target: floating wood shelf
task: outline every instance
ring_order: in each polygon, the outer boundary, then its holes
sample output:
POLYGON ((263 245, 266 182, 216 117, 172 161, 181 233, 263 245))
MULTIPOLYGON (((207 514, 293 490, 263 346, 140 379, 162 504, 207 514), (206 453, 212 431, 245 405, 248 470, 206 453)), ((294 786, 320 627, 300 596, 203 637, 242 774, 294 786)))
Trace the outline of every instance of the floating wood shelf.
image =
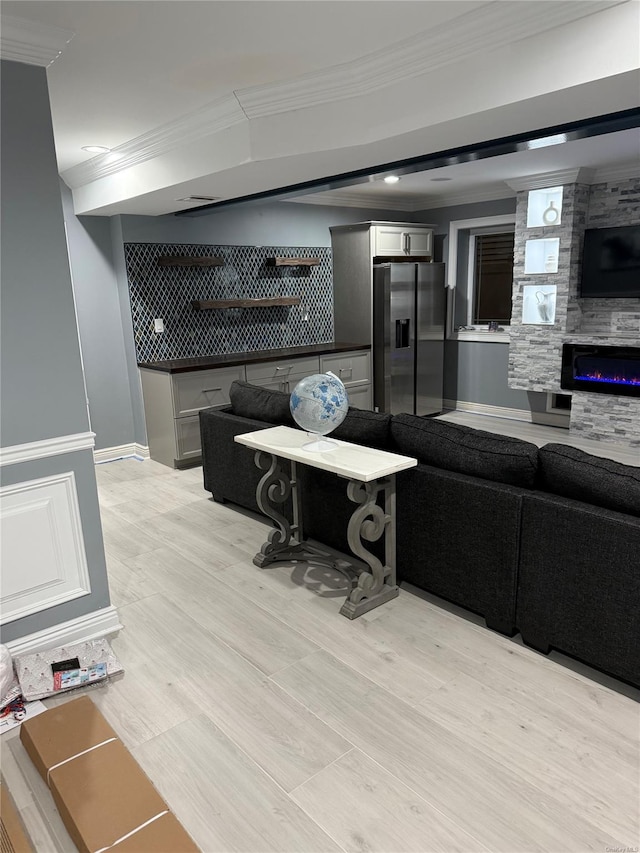
POLYGON ((204 267, 221 266, 225 263, 222 258, 217 256, 196 257, 186 256, 162 256, 158 258, 158 265, 163 267, 178 266, 195 266, 204 267))
POLYGON ((192 301, 193 308, 199 310, 203 310, 233 308, 252 308, 299 305, 301 301, 300 297, 275 297, 273 298, 248 299, 208 300, 196 300, 192 301))
POLYGON ((278 257, 266 258, 268 264, 274 266, 304 266, 308 267, 312 266, 316 266, 320 264, 320 259, 316 257, 298 258, 278 257))

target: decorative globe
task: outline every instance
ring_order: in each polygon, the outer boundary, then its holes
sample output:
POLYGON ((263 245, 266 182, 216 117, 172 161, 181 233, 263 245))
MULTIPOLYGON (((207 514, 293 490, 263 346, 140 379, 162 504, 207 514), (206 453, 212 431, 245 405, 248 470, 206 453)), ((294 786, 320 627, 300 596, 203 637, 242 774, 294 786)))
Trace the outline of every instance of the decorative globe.
MULTIPOLYGON (((303 430, 321 436, 326 435, 340 425, 347 415, 349 405, 347 393, 344 385, 339 378, 329 371, 325 374, 315 374, 301 380, 292 391, 290 399, 290 410, 295 421, 303 430)), ((303 447, 310 450, 328 450, 338 446, 332 441, 316 441, 303 447)))

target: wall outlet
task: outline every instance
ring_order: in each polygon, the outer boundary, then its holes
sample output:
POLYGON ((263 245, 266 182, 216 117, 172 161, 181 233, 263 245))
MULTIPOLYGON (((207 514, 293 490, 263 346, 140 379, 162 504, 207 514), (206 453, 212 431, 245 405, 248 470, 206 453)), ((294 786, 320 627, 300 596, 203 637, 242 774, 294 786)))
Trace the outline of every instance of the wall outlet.
POLYGON ((154 319, 154 332, 157 333, 163 333, 164 331, 164 326, 163 319, 161 318, 156 318, 158 319, 154 319))

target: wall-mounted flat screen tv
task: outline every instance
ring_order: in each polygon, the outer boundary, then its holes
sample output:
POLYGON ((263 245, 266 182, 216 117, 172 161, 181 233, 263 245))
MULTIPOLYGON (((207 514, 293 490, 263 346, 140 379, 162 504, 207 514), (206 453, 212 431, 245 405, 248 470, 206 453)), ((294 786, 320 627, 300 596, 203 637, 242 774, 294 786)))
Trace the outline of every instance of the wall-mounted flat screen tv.
POLYGON ((640 298, 640 224, 606 228, 588 229, 584 232, 584 245, 580 292, 580 297, 617 298, 640 298))

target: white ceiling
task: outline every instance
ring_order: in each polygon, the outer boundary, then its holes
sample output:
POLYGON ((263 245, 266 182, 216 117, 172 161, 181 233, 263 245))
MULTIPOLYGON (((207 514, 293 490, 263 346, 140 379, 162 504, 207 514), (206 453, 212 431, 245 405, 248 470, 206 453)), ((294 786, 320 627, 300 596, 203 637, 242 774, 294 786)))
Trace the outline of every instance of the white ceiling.
POLYGON ((349 206, 376 207, 393 210, 414 211, 515 196, 517 186, 525 179, 545 174, 552 183, 554 174, 581 168, 581 179, 593 182, 636 176, 640 173, 640 127, 627 130, 568 142, 557 145, 512 153, 490 158, 403 175, 398 183, 389 185, 384 183, 382 173, 377 180, 340 189, 300 196, 289 200, 304 203, 349 206))
POLYGON ((48 72, 56 148, 60 172, 92 157, 81 149, 83 145, 98 144, 113 148, 234 91, 298 77, 379 51, 420 31, 427 31, 488 2, 416 2, 412 0, 275 0, 181 0, 175 3, 168 0, 65 0, 3 0, 1 13, 72 31, 73 37, 48 72))
MULTIPOLYGON (((119 212, 161 214, 194 206, 176 200, 190 194, 234 198, 435 150, 550 124, 560 115, 569 121, 637 104, 639 41, 632 33, 640 3, 630 0, 328 0, 2 0, 3 57, 17 59, 16 43, 38 42, 36 64, 46 65, 59 170, 73 191, 76 212, 108 215, 119 212), (580 70, 553 45, 572 46, 585 50, 580 70), (87 144, 113 147, 115 153, 96 157, 81 150, 87 144), (45 41, 61 51, 52 63, 40 49, 45 41), (602 40, 603 57, 589 48, 595 34, 602 40), (545 61, 525 75, 529 55, 545 61), (507 66, 521 56, 524 67, 507 66), (6 47, 14 30, 21 33, 6 47)), ((442 169, 451 182, 432 183, 435 173, 413 174, 391 188, 375 182, 303 199, 317 203, 355 203, 409 210, 453 201, 466 193, 495 198, 513 193, 503 182, 511 177, 579 165, 597 169, 639 162, 638 134, 626 133, 442 169)))

